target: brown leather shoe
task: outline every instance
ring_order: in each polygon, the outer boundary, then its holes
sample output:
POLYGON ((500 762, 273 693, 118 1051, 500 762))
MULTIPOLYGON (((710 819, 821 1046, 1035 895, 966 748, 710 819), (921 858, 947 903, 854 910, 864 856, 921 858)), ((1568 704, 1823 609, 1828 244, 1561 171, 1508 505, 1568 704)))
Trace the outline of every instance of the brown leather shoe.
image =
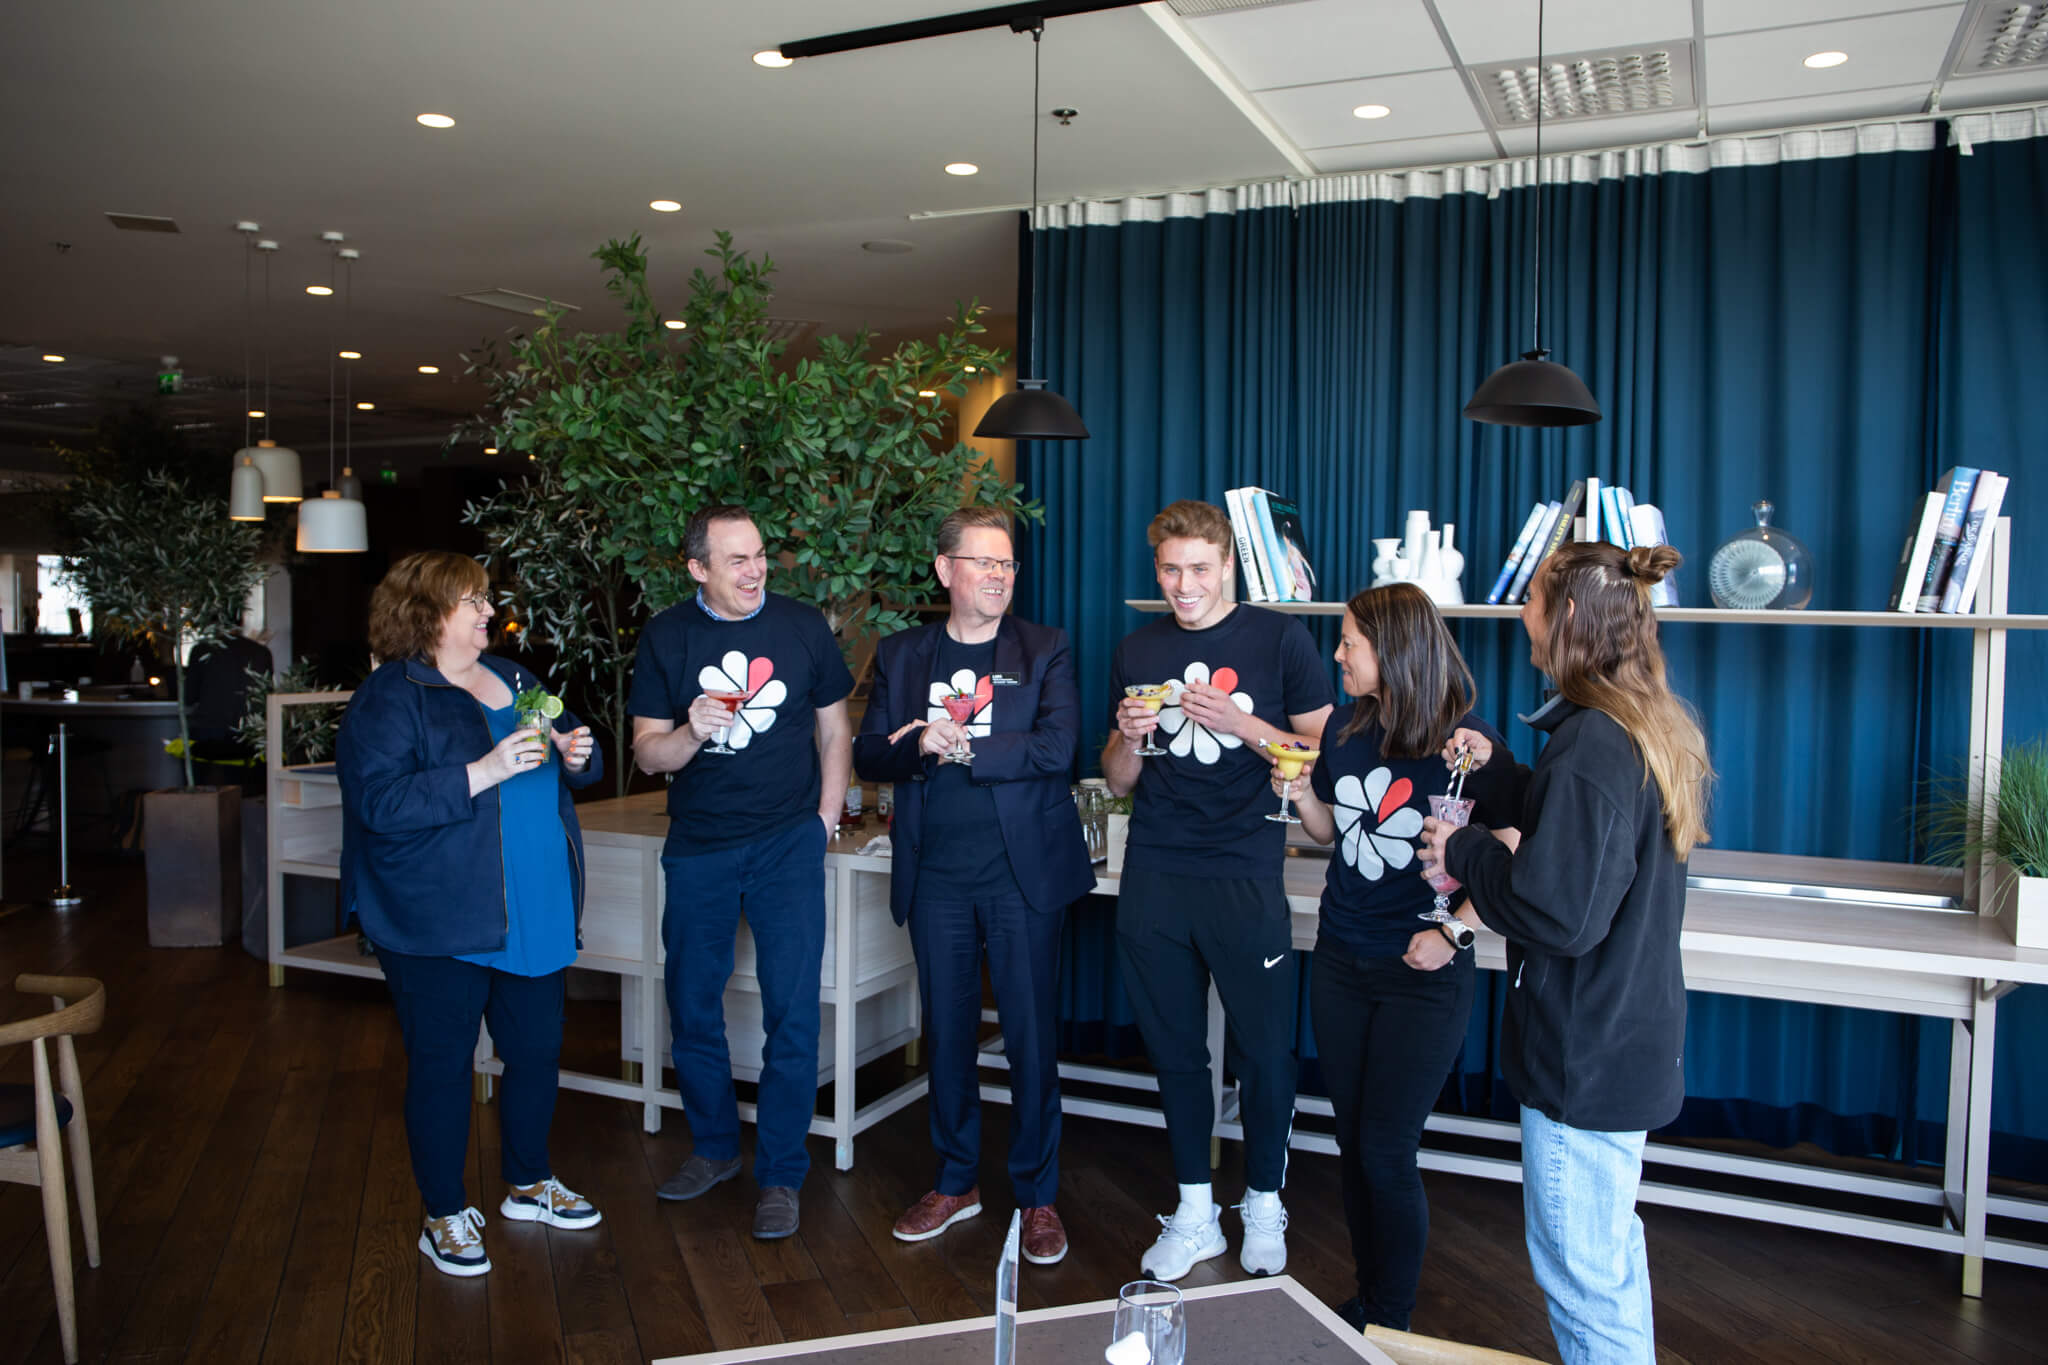
POLYGON ((893 1234, 897 1239, 909 1242, 922 1241, 936 1236, 953 1223, 978 1215, 982 1211, 976 1186, 962 1195, 950 1196, 934 1191, 929 1192, 899 1218, 894 1225, 893 1234))
POLYGON ((1021 1253, 1025 1260, 1037 1265, 1049 1265, 1061 1261, 1068 1252, 1068 1236, 1054 1205, 1025 1208, 1022 1212, 1021 1235, 1021 1253))

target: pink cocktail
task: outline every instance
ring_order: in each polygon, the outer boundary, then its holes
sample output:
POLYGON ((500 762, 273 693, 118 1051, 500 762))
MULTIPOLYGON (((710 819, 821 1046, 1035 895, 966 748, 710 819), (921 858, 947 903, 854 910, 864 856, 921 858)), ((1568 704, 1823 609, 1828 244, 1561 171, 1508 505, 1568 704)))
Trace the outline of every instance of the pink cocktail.
MULTIPOLYGON (((977 695, 971 693, 949 693, 940 699, 949 718, 958 726, 965 728, 973 716, 978 700, 977 695)), ((945 756, 945 761, 963 764, 972 764, 972 752, 963 735, 961 742, 945 756)))
MULTIPOLYGON (((1455 828, 1462 828, 1468 825, 1475 803, 1473 799, 1452 797, 1445 795, 1432 795, 1428 798, 1433 818, 1455 828)), ((1459 890, 1462 884, 1441 868, 1438 872, 1426 874, 1425 880, 1441 898, 1459 890)))
MULTIPOLYGON (((704 695, 721 705, 729 718, 736 716, 741 707, 753 695, 750 691, 726 689, 720 690, 706 689, 704 695)), ((705 752, 731 755, 737 752, 725 743, 731 729, 729 725, 720 733, 714 742, 705 752)))

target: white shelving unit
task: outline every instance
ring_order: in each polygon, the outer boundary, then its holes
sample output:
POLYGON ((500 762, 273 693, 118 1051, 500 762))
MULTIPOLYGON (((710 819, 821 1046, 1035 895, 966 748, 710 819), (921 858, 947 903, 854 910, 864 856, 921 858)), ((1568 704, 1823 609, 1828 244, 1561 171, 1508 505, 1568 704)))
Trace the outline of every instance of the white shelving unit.
MULTIPOLYGON (((1964 1258, 1963 1293, 1980 1297, 1984 1257, 2048 1268, 2048 1243, 1988 1237, 1988 1215, 2048 1224, 2048 1203, 1989 1196, 1987 1172, 1997 1001, 2020 984, 2048 984, 2048 951, 2016 948, 1985 895, 1983 871, 1701 849, 1691 861, 1682 950, 1689 989, 1946 1018, 1952 1022, 1947 1141, 1941 1184, 1847 1174, 1791 1161, 1725 1155, 1651 1142, 1646 1161, 1917 1206, 1921 1216, 1875 1217, 1765 1197, 1644 1182, 1643 1200, 1959 1252, 1964 1258)), ((2002 750, 2007 632, 2048 629, 2048 616, 2008 612, 2009 518, 1999 518, 1986 550, 1992 556, 1971 614, 1659 608, 1659 621, 1672 624, 1964 630, 1974 634, 1968 760, 1970 790, 1996 800, 1995 758, 2002 750)), ((1313 948, 1324 860, 1290 856, 1285 869, 1297 948, 1313 948)), ((1519 1159, 1424 1150, 1424 1167, 1519 1181, 1519 1159)), ((1514 1124, 1438 1115, 1429 1120, 1430 1130, 1518 1145, 1514 1124)), ((1447 619, 1510 619, 1520 607, 1473 604, 1440 608, 1447 619)), ((1505 945, 1497 936, 1481 935, 1477 958, 1482 969, 1505 969, 1505 945)), ((1219 1136, 1241 1138, 1233 1097, 1219 1086, 1219 1136)), ((1343 603, 1260 603, 1272 610, 1307 615, 1339 615, 1343 603)), ((1330 1137, 1297 1131, 1295 1146, 1334 1153, 1330 1137)), ((1163 599, 1126 601, 1140 611, 1164 612, 1163 599)), ((1306 1098, 1303 1111, 1328 1114, 1328 1102, 1306 1098)), ((1113 895, 1117 883, 1105 877, 1096 889, 1113 895)))

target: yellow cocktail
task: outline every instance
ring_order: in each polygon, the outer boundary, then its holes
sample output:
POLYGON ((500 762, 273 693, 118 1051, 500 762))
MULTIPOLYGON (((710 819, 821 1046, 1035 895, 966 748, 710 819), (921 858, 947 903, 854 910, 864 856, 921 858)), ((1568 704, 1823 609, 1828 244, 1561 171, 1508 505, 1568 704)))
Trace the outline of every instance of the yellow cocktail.
MULTIPOLYGON (((1291 783, 1300 777, 1305 766, 1320 757, 1320 750, 1298 742, 1270 743, 1262 739, 1259 744, 1276 768, 1284 781, 1291 783)), ((1275 822, 1298 824, 1301 820, 1291 814, 1289 797, 1283 792, 1281 809, 1264 817, 1275 822)))
MULTIPOLYGON (((1125 688, 1126 696, 1140 702, 1149 711, 1155 714, 1159 712, 1171 697, 1173 689, 1170 684, 1160 683, 1131 684, 1125 688)), ((1157 746, 1149 732, 1141 745, 1133 751, 1138 757, 1164 756, 1168 751, 1157 746)))

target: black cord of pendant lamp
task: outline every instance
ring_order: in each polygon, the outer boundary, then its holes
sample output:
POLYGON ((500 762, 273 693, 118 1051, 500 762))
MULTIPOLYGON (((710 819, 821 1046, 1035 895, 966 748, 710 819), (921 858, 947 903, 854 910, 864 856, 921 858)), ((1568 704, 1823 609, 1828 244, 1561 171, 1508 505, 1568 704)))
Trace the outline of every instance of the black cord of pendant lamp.
MULTIPOLYGON (((1044 378, 1020 377, 1015 390, 993 403, 972 432, 975 437, 1020 440, 1086 440, 1090 434, 1078 413, 1066 399, 1047 388, 1044 378)), ((1041 42, 1044 29, 1042 20, 1030 19, 1033 44, 1032 151, 1032 204, 1028 230, 1035 235, 1038 198, 1041 42)), ((1030 371, 1038 373, 1038 328, 1031 327, 1030 371)))
POLYGON ((1544 6, 1539 0, 1536 89, 1533 261, 1532 266, 1532 348, 1516 360, 1500 367, 1483 382, 1462 410, 1463 416, 1474 421, 1521 427, 1569 427, 1599 422, 1604 415, 1583 381, 1569 367, 1550 361, 1540 339, 1543 190, 1542 132, 1544 96, 1547 79, 1544 55, 1544 6))

